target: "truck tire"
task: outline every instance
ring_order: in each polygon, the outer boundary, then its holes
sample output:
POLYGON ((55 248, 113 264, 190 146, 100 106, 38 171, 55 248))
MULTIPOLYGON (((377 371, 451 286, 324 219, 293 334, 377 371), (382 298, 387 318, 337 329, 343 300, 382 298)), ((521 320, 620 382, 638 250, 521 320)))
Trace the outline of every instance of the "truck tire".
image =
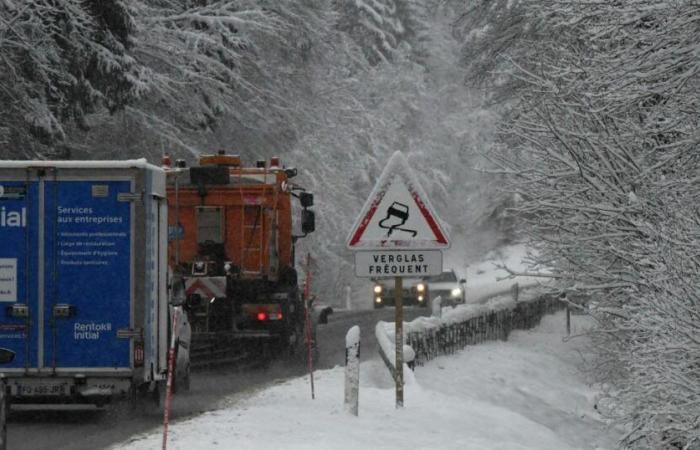
POLYGON ((189 391, 191 387, 191 378, 190 374, 191 370, 189 363, 186 368, 184 378, 183 376, 183 381, 182 386, 184 391, 189 391))
POLYGON ((9 412, 9 398, 6 393, 5 381, 0 384, 1 393, 0 391, 0 450, 7 450, 7 419, 9 412))
POLYGON ((156 408, 161 408, 165 403, 165 397, 167 389, 166 382, 162 381, 158 381, 155 386, 152 392, 150 393, 151 399, 156 408))
MULTIPOLYGON (((173 394, 178 393, 182 391, 186 392, 190 390, 191 381, 190 374, 190 365, 188 364, 185 368, 184 372, 181 378, 178 378, 176 375, 173 379, 173 394)), ((177 376, 177 369, 175 373, 177 376)))
POLYGON ((181 390, 186 391, 190 391, 190 364, 188 363, 185 368, 184 373, 181 378, 177 376, 178 374, 178 366, 180 343, 179 339, 175 342, 174 367, 174 371, 172 383, 173 383, 172 388, 173 395, 181 390))

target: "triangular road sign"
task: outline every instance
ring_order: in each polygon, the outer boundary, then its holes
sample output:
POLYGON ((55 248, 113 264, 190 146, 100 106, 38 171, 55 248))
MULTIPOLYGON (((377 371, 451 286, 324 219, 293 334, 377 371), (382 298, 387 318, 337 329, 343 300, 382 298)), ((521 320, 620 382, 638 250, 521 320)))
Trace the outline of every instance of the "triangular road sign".
POLYGON ((347 247, 352 250, 393 249, 432 249, 449 248, 449 237, 441 227, 429 201, 402 153, 398 151, 393 154, 364 206, 347 240, 347 247))

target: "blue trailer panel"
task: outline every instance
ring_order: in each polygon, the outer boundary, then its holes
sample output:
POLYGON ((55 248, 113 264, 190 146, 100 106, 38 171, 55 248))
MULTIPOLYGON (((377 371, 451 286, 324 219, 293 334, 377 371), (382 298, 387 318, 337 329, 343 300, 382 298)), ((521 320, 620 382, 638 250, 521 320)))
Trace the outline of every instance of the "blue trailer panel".
POLYGON ((117 338, 117 329, 129 329, 131 321, 131 204, 119 199, 119 194, 131 193, 131 181, 111 181, 95 179, 87 181, 48 181, 45 186, 45 211, 44 316, 46 324, 44 335, 44 368, 96 368, 101 367, 126 368, 130 366, 129 340, 117 338))
POLYGON ((38 293, 35 288, 38 278, 38 261, 36 256, 38 251, 38 202, 38 183, 27 181, 3 181, 0 186, 0 347, 8 348, 16 353, 14 361, 4 367, 13 368, 37 367, 38 355, 38 329, 30 326, 29 311, 38 309, 38 293), (27 312, 24 317, 21 312, 27 312))

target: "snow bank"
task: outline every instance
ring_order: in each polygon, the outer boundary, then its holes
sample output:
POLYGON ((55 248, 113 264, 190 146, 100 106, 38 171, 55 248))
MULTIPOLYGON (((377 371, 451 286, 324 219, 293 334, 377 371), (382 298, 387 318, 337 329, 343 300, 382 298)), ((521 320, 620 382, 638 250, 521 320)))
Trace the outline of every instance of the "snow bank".
MULTIPOLYGON (((395 368, 396 355, 395 324, 392 322, 379 321, 375 328, 375 334, 379 347, 379 351, 380 355, 389 369, 393 372, 395 368)), ((403 344, 404 376, 408 371, 408 365, 414 361, 415 357, 415 353, 411 345, 403 344)), ((408 336, 404 327, 404 343, 407 342, 408 336)))
MULTIPOLYGON (((415 382, 405 386, 405 408, 396 410, 394 384, 380 360, 361 363, 359 417, 345 414, 343 408, 343 367, 316 372, 316 400, 308 399, 308 379, 300 378, 273 385, 243 400, 232 400, 227 408, 171 424, 171 437, 168 448, 174 450, 185 449, 238 448, 250 450, 281 448, 292 450, 323 449, 333 450, 382 449, 538 450, 613 449, 618 435, 608 428, 594 408, 596 393, 576 369, 587 352, 584 339, 563 342, 565 315, 558 313, 543 320, 541 326, 533 330, 514 332, 509 342, 487 343, 448 357, 439 358, 415 374, 415 382)), ((161 430, 156 429, 114 447, 115 450, 142 450, 160 448, 161 430)), ((572 320, 577 331, 589 326, 583 316, 573 316, 572 320)))

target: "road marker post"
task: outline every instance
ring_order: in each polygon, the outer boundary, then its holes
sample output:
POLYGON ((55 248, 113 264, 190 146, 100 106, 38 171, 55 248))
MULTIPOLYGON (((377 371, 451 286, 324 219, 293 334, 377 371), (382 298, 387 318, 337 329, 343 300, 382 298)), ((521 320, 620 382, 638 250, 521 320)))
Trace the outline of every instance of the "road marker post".
POLYGON ((359 415, 359 383, 360 349, 360 330, 359 326, 355 325, 347 332, 346 337, 345 377, 345 389, 344 393, 345 403, 344 401, 346 411, 355 416, 359 415))

